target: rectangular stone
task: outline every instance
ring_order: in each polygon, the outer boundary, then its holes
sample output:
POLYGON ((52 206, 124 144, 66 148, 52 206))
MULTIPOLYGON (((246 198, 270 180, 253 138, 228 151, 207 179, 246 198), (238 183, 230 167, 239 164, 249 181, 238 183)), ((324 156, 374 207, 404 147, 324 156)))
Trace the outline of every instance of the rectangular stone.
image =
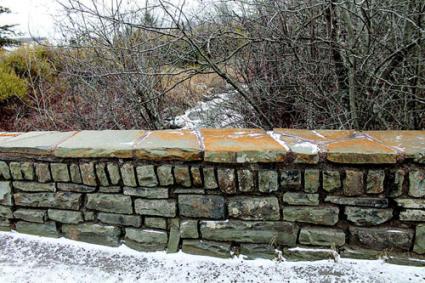
POLYGON ((120 170, 118 164, 114 163, 107 163, 107 170, 109 174, 110 181, 112 185, 117 185, 120 183, 121 179, 120 170))
POLYGON ((162 165, 157 167, 157 175, 159 180, 159 184, 162 186, 170 186, 174 184, 174 179, 172 171, 173 167, 170 165, 162 165))
POLYGON ((285 260, 289 262, 296 261, 308 261, 327 260, 331 260, 335 261, 338 257, 338 253, 334 250, 329 248, 319 248, 315 247, 310 248, 302 247, 297 247, 293 248, 283 248, 283 256, 285 260))
POLYGON ((87 199, 86 208, 95 210, 99 211, 108 212, 128 214, 133 214, 132 201, 130 196, 117 195, 107 194, 95 193, 97 194, 88 194, 87 199))
POLYGON ((136 187, 137 185, 135 172, 134 167, 131 163, 124 163, 121 167, 120 169, 123 183, 125 186, 136 187))
POLYGON ((153 199, 165 199, 169 197, 169 190, 168 188, 164 188, 156 187, 155 188, 149 187, 148 188, 144 187, 135 187, 137 188, 131 187, 124 187, 124 192, 123 190, 124 195, 134 196, 153 199))
POLYGON ((171 199, 157 200, 137 199, 134 201, 135 211, 136 213, 142 215, 156 216, 169 217, 176 217, 176 201, 171 199))
POLYGON ((81 222, 83 222, 83 217, 82 212, 78 211, 61 210, 53 209, 48 209, 48 218, 57 222, 68 224, 77 224, 81 222))
POLYGON ((40 182, 44 183, 49 182, 52 180, 50 171, 48 163, 35 163, 35 171, 37 178, 38 182, 40 182))
POLYGON ((90 186, 97 186, 97 183, 95 171, 95 167, 93 162, 88 162, 90 163, 84 163, 80 164, 80 171, 83 183, 84 184, 90 186))
POLYGON ((129 158, 133 156, 133 147, 137 140, 141 138, 145 133, 144 131, 136 130, 104 130, 100 131, 82 131, 68 139, 64 142, 58 145, 54 153, 55 155, 60 157, 83 158, 93 158, 98 157, 115 158, 129 158))
POLYGON ((101 186, 109 186, 109 182, 108 177, 106 173, 106 164, 104 163, 98 163, 95 165, 95 169, 97 177, 101 186))
POLYGON ((414 244, 413 251, 419 254, 425 254, 425 224, 420 224, 416 226, 415 236, 415 240, 414 244))
POLYGON ((20 206, 42 208, 55 208, 77 210, 80 208, 82 194, 73 193, 65 192, 58 192, 56 193, 15 193, 13 196, 15 203, 15 205, 20 206))
POLYGON ((4 161, 0 161, 0 178, 2 178, 6 180, 10 180, 11 178, 11 176, 8 164, 5 162, 4 161))
POLYGON ((12 179, 15 180, 24 180, 24 178, 21 169, 21 164, 17 162, 10 162, 9 166, 12 179))
POLYGON ((384 189, 385 171, 381 170, 369 170, 367 175, 366 188, 366 193, 375 194, 383 193, 384 189))
POLYGON ((22 233, 40 236, 46 237, 57 238, 59 237, 59 233, 57 230, 56 223, 54 222, 48 222, 41 224, 37 223, 33 223, 21 221, 16 222, 16 231, 20 233, 22 233))
POLYGON ((358 206, 365 207, 384 208, 388 207, 388 203, 389 203, 387 198, 367 197, 354 197, 332 196, 326 196, 325 201, 325 202, 329 202, 334 204, 343 205, 358 206))
POLYGON ((13 182, 13 187, 18 190, 28 192, 55 192, 56 190, 55 183, 44 183, 30 182, 17 181, 13 182))
POLYGON ((97 187, 93 187, 80 184, 64 183, 57 183, 57 189, 61 191, 77 192, 86 193, 91 193, 95 191, 97 187))
POLYGON ((410 221, 421 222, 425 222, 425 210, 421 210, 407 209, 408 210, 401 211, 399 215, 399 219, 402 221, 410 221))
POLYGON ((70 177, 68 169, 68 165, 63 163, 51 163, 50 166, 53 180, 57 182, 68 182, 70 181, 70 177))
POLYGON ((318 190, 320 186, 320 170, 310 169, 306 169, 304 172, 304 191, 308 193, 316 193, 318 190))
POLYGON ((141 166, 137 166, 136 168, 137 178, 139 186, 150 187, 154 187, 158 186, 158 181, 156 176, 155 169, 153 165, 145 165, 141 166))
POLYGON ((185 187, 191 187, 191 178, 189 168, 188 166, 183 166, 177 165, 179 166, 174 166, 173 171, 176 184, 185 187))
POLYGON ((0 218, 11 219, 13 218, 13 213, 11 208, 9 207, 4 206, 0 206, 0 218))
POLYGON ((388 227, 371 228, 350 226, 349 230, 351 235, 350 242, 351 244, 357 243, 361 245, 369 248, 378 250, 391 249, 395 249, 410 250, 413 245, 414 230, 408 229, 388 227))
POLYGON ((330 228, 314 227, 303 227, 300 232, 299 239, 299 243, 306 245, 324 246, 333 247, 339 247, 345 245, 345 232, 341 229, 330 228))
POLYGON ((125 228, 125 245, 133 249, 141 251, 161 251, 165 250, 167 246, 168 240, 167 232, 158 230, 145 229, 125 228))
POLYGON ((201 129, 201 134, 203 138, 205 148, 204 159, 206 162, 227 163, 257 163, 280 162, 284 160, 288 150, 276 141, 263 130, 257 129, 201 129))
POLYGON ((30 222, 43 223, 44 223, 47 217, 46 210, 28 209, 18 208, 20 209, 15 210, 13 213, 14 218, 19 219, 30 222))
POLYGON ((293 223, 278 221, 251 221, 229 220, 223 221, 200 221, 200 232, 203 239, 218 241, 230 241, 246 243, 262 243, 267 244, 272 242, 278 245, 294 246, 296 244, 298 233, 298 226, 293 223))
POLYGON ((0 181, 0 205, 11 206, 13 205, 12 198, 12 189, 11 182, 7 181, 0 181))
POLYGON ((165 218, 155 217, 145 217, 144 220, 144 225, 147 227, 161 229, 165 230, 166 228, 167 230, 167 222, 165 218))
POLYGON ((207 189, 214 189, 218 188, 218 185, 215 172, 215 168, 213 167, 206 167, 201 170, 203 170, 204 180, 204 187, 207 189))
POLYGON ((327 170, 322 172, 323 184, 323 189, 328 192, 332 192, 337 190, 342 187, 341 179, 339 171, 331 170, 327 170))
POLYGON ((409 196, 416 197, 424 197, 425 195, 425 170, 413 170, 409 172, 409 196))
POLYGON ((262 259, 277 260, 279 259, 279 255, 280 251, 275 248, 273 244, 246 244, 244 243, 240 245, 240 254, 243 255, 243 258, 248 260, 262 258, 262 259))
POLYGON ((238 196, 234 197, 228 198, 227 205, 229 217, 238 219, 247 220, 280 220, 279 203, 277 197, 250 197, 238 196))
POLYGON ((281 176, 280 177, 280 183, 282 187, 286 189, 289 188, 300 188, 301 186, 301 180, 302 180, 301 176, 301 172, 298 170, 284 170, 280 172, 281 176))
POLYGON ((260 192, 263 192, 268 193, 277 191, 279 188, 278 179, 278 175, 277 171, 273 170, 259 170, 258 173, 258 188, 260 192))
POLYGON ((237 173, 238 178, 239 190, 242 192, 251 192, 255 190, 255 184, 254 175, 253 171, 249 170, 238 170, 237 173))
POLYGON ((180 223, 180 232, 181 238, 188 238, 195 239, 199 238, 198 224, 198 220, 186 219, 187 220, 182 220, 180 223))
POLYGON ((294 192, 285 192, 282 199, 284 203, 286 203, 290 205, 298 205, 315 206, 319 205, 319 194, 310 194, 294 192))
POLYGON ((418 209, 425 209, 425 199, 418 199, 400 198, 396 198, 395 200, 398 206, 405 208, 418 209))
POLYGON ((218 168, 217 171, 218 184, 221 191, 226 194, 235 194, 237 191, 236 179, 235 175, 235 171, 234 169, 226 168, 218 168))
POLYGON ((182 251, 187 254, 190 254, 204 256, 208 256, 224 258, 230 258, 231 256, 230 252, 231 248, 231 244, 224 242, 209 241, 201 240, 183 240, 182 245, 182 251))
POLYGON ((199 188, 203 186, 203 182, 202 178, 201 169, 200 167, 191 167, 190 170, 191 175, 192 179, 193 186, 195 187, 199 187, 199 188))
POLYGON ((364 192, 364 187, 363 189, 364 184, 363 179, 363 172, 360 171, 346 170, 346 174, 344 182, 343 191, 344 189, 344 195, 349 196, 358 196, 363 194, 364 192))
POLYGON ((35 175, 34 172, 34 167, 32 162, 24 162, 22 163, 21 164, 21 171, 23 175, 23 179, 31 181, 34 180, 35 175))
POLYGON ((323 225, 328 225, 330 226, 334 225, 338 222, 339 208, 334 206, 305 207, 301 206, 296 206, 292 207, 283 207, 283 220, 287 221, 307 223, 323 225))
POLYGON ((106 224, 111 224, 123 226, 127 226, 140 227, 142 223, 142 219, 141 216, 133 215, 116 214, 108 213, 103 213, 101 212, 97 214, 97 219, 102 222, 106 224))
POLYGON ((103 186, 99 187, 99 192, 102 193, 120 193, 122 192, 122 188, 119 186, 114 186, 102 187, 103 186))
POLYGON ((390 208, 386 209, 375 208, 353 207, 347 206, 344 211, 346 216, 347 216, 347 220, 359 226, 364 226, 379 225, 384 223, 392 219, 393 215, 393 209, 390 208))
POLYGON ((86 223, 75 225, 70 224, 62 225, 62 230, 66 237, 73 240, 86 242, 94 244, 110 246, 119 246, 120 242, 121 229, 118 227, 102 225, 98 224, 86 223))
POLYGON ((70 164, 69 168, 71 181, 73 183, 80 184, 82 183, 82 179, 79 166, 78 164, 72 163, 74 164, 70 164))
POLYGON ((223 219, 225 216, 225 201, 223 196, 213 195, 178 195, 178 202, 179 212, 181 216, 197 218, 223 219))

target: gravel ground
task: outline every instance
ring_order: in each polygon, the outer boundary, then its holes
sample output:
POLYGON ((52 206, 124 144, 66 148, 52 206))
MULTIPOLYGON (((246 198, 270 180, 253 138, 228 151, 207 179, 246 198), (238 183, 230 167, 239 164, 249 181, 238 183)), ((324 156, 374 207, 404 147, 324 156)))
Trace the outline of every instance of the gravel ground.
POLYGON ((425 282, 425 268, 393 265, 378 261, 351 260, 304 262, 277 262, 262 260, 249 261, 240 259, 219 259, 207 257, 194 256, 181 253, 168 255, 162 252, 152 253, 142 253, 134 251, 124 246, 117 248, 112 248, 71 241, 66 239, 51 239, 25 235, 12 232, 0 232, 0 282, 149 282, 302 282, 425 282))

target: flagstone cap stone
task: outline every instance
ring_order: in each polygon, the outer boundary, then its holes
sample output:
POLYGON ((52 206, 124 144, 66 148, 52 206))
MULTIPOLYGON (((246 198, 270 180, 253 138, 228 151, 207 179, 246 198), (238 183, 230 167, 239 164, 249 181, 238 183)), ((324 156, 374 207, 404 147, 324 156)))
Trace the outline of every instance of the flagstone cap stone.
POLYGON ((135 157, 139 159, 154 160, 202 160, 202 149, 200 141, 196 133, 190 130, 162 130, 158 131, 151 131, 147 133, 145 137, 135 144, 134 149, 135 157))
POLYGON ((2 133, 2 137, 0 139, 0 152, 5 153, 21 154, 38 155, 51 155, 57 144, 58 144, 77 133, 78 132, 67 132, 45 131, 39 131, 37 132, 30 132, 19 134, 12 133, 13 136, 3 139, 3 137, 7 137, 7 134, 2 133))
POLYGON ((103 130, 99 131, 83 131, 76 133, 61 143, 57 145, 53 155, 60 157, 75 158, 104 157, 129 158, 133 157, 133 148, 138 139, 142 138, 146 132, 141 130, 103 130))
POLYGON ((203 161, 211 163, 277 163, 316 164, 325 161, 342 164, 392 164, 406 160, 425 164, 425 131, 370 131, 360 132, 352 130, 319 130, 275 129, 269 132, 259 129, 200 129, 199 131, 189 130, 164 130, 158 131, 126 130, 80 131, 64 132, 46 131, 21 133, 7 132, 0 132, 0 155, 23 155, 27 157, 36 156, 67 158, 115 158, 149 160, 159 161, 163 160, 196 161, 203 161))
POLYGON ((286 147, 281 145, 263 130, 259 129, 201 129, 200 133, 205 147, 204 161, 219 163, 256 163, 279 162, 283 162, 288 151, 286 147))

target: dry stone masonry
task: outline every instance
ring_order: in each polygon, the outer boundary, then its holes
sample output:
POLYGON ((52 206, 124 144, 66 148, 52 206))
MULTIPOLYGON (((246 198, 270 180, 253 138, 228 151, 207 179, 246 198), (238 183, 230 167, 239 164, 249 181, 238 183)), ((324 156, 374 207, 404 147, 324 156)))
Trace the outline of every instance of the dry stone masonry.
POLYGON ((248 258, 259 258, 297 260, 313 260, 333 258, 338 256, 356 258, 382 258, 393 263, 425 265, 425 131, 408 131, 360 132, 350 131, 274 129, 271 133, 256 129, 201 129, 200 131, 178 130, 154 131, 103 131, 0 133, 0 230, 9 230, 48 237, 65 237, 70 239, 111 246, 125 245, 140 251, 165 251, 172 253, 181 250, 186 253, 222 257, 244 255, 248 258))

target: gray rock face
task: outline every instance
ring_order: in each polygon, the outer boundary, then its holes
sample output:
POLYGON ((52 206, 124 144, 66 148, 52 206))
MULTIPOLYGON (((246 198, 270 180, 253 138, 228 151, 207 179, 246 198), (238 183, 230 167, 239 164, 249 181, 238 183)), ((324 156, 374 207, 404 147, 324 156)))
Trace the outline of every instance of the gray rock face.
POLYGON ((181 237, 179 227, 179 223, 178 219, 172 219, 172 220, 170 224, 170 229, 168 242, 167 247, 167 253, 177 253, 179 249, 181 237))
POLYGON ((217 180, 215 175, 215 171, 214 167, 205 167, 207 168, 203 168, 204 182, 204 187, 207 189, 214 189, 218 188, 218 185, 217 180))
POLYGON ((13 212, 13 214, 14 218, 19 219, 30 222, 40 223, 44 223, 47 217, 46 216, 46 211, 44 210, 30 209, 24 209, 20 208, 13 212))
POLYGON ((256 259, 261 258, 266 259, 270 259, 270 260, 278 258, 278 253, 273 245, 267 244, 241 244, 240 247, 240 253, 242 256, 243 254, 245 259, 256 259))
POLYGON ((176 217, 176 204, 175 200, 170 199, 158 200, 136 199, 134 203, 135 207, 135 213, 142 215, 159 216, 166 217, 176 217))
POLYGON ((350 197, 330 196, 326 196, 325 201, 326 202, 328 202, 340 205, 345 205, 358 206, 365 207, 384 208, 388 207, 388 199, 384 198, 368 197, 350 197))
POLYGON ((201 171, 200 167, 192 167, 191 166, 190 171, 192 178, 192 182, 194 187, 201 187, 203 186, 203 182, 202 178, 201 171))
POLYGON ((346 170, 346 177, 345 177, 343 189, 344 189, 344 195, 349 196, 357 196, 362 195, 364 191, 363 172, 360 171, 346 170))
POLYGON ((17 181, 13 182, 13 187, 18 190, 28 192, 55 192, 56 188, 54 183, 44 183, 30 182, 17 181))
POLYGON ((234 218, 245 220, 280 220, 279 203, 277 197, 248 197, 238 196, 236 197, 232 197, 228 199, 228 209, 229 217, 234 218))
POLYGON ((138 188, 130 187, 124 187, 124 192, 123 190, 124 195, 135 196, 146 198, 157 199, 164 199, 169 197, 169 190, 168 188, 164 188, 156 187, 155 188, 151 187, 136 187, 138 188))
POLYGON ((20 163, 16 162, 10 162, 9 165, 11 177, 15 180, 23 180, 24 178, 21 169, 21 167, 20 163))
POLYGON ((36 163, 35 166, 35 171, 37 178, 38 182, 40 182, 44 183, 49 182, 52 180, 51 175, 49 168, 49 164, 47 163, 36 163))
POLYGON ((166 228, 167 230, 167 223, 166 219, 158 217, 144 217, 144 225, 147 227, 161 229, 165 230, 166 228))
POLYGON ((283 257, 288 261, 312 261, 321 260, 336 259, 337 255, 337 254, 334 250, 328 249, 320 249, 316 248, 312 249, 306 248, 301 248, 297 247, 295 248, 284 248, 283 253, 283 257))
POLYGON ((365 247, 378 250, 389 249, 397 249, 408 250, 412 247, 414 234, 414 231, 410 229, 406 229, 386 227, 372 228, 361 227, 357 227, 351 226, 349 229, 351 236, 350 243, 357 243, 365 247))
POLYGON ((103 186, 99 187, 99 192, 102 193, 120 193, 122 192, 122 188, 119 186, 112 186, 102 187, 103 186))
POLYGON ((109 185, 109 181, 106 172, 106 164, 104 163, 99 163, 95 165, 96 174, 98 178, 100 186, 107 186, 109 185))
POLYGON ((13 196, 16 205, 21 206, 27 207, 46 208, 55 208, 64 209, 79 210, 81 202, 82 195, 77 193, 58 192, 56 193, 15 193, 13 196))
POLYGON ((0 218, 0 231, 4 231, 7 232, 11 230, 10 225, 10 221, 7 219, 0 218))
POLYGON ((121 167, 120 169, 123 183, 125 186, 136 187, 137 185, 135 172, 134 167, 131 163, 124 163, 121 167))
POLYGON ((24 179, 27 180, 31 181, 34 180, 35 175, 34 172, 34 168, 33 163, 29 162, 25 162, 21 163, 21 171, 24 179))
POLYGON ((131 215, 120 214, 104 213, 103 214, 102 212, 97 214, 97 219, 102 222, 106 224, 111 224, 125 226, 131 226, 136 227, 136 228, 141 226, 142 222, 141 216, 131 215))
POLYGON ((367 175, 366 192, 371 194, 375 194, 382 193, 384 190, 384 186, 385 172, 382 170, 369 170, 368 174, 367 175))
POLYGON ((418 199, 400 198, 395 199, 395 200, 398 206, 405 208, 420 209, 425 209, 425 199, 418 199))
POLYGON ((0 218, 11 219, 13 218, 13 213, 11 208, 9 207, 4 206, 0 206, 0 218))
POLYGON ((281 173, 280 183, 283 188, 297 188, 301 187, 301 172, 298 170, 282 170, 281 173))
POLYGON ((83 212, 84 216, 84 220, 87 221, 94 221, 96 217, 95 214, 95 212, 91 211, 85 211, 83 212))
POLYGON ((80 184, 66 183, 57 183, 57 186, 58 190, 63 191, 73 192, 90 193, 94 192, 96 189, 96 187, 93 187, 80 184))
POLYGON ((328 192, 332 192, 337 190, 342 187, 342 185, 339 171, 323 171, 322 175, 323 181, 323 189, 328 192))
POLYGON ((254 191, 255 187, 254 182, 254 175, 252 171, 250 170, 238 170, 237 173, 239 186, 239 190, 242 192, 250 192, 254 191))
POLYGON ((271 170, 259 170, 258 173, 258 188, 260 192, 273 192, 277 191, 279 187, 278 182, 278 175, 277 171, 271 170))
POLYGON ((409 174, 409 196, 416 197, 424 197, 425 195, 425 170, 412 170, 409 174))
POLYGON ((178 201, 179 211, 181 216, 197 218, 223 219, 225 215, 225 202, 224 197, 216 195, 178 195, 178 201))
POLYGON ((227 194, 235 194, 237 191, 235 174, 235 170, 233 169, 217 169, 218 182, 220 190, 224 193, 227 194))
POLYGON ((218 241, 231 241, 247 243, 264 243, 262 244, 274 243, 281 245, 293 246, 296 244, 298 232, 298 227, 293 223, 278 221, 251 221, 229 220, 224 221, 200 221, 200 232, 203 239, 218 241))
POLYGON ((153 165, 145 165, 143 166, 138 166, 136 167, 137 177, 138 182, 140 186, 147 187, 154 187, 158 186, 158 181, 155 173, 155 169, 153 165))
POLYGON ((103 194, 97 193, 99 194, 88 194, 87 199, 86 208, 106 212, 120 213, 127 214, 131 214, 133 211, 132 206, 132 202, 131 197, 127 196, 119 195, 103 194))
POLYGON ((230 252, 231 246, 229 243, 217 242, 213 241, 197 240, 183 240, 182 246, 182 250, 184 253, 196 255, 210 256, 224 258, 230 258, 231 256, 230 252))
POLYGON ((117 185, 120 183, 121 179, 120 171, 118 165, 115 163, 107 163, 107 170, 109 174, 111 184, 113 185, 117 185))
POLYGON ((335 225, 338 221, 338 217, 339 211, 338 207, 330 206, 310 207, 300 206, 295 207, 283 207, 283 219, 286 221, 307 223, 323 225, 335 225))
POLYGON ((107 226, 98 224, 84 223, 83 224, 73 225, 69 225, 67 224, 62 226, 62 230, 66 237, 74 240, 86 242, 94 244, 104 245, 109 246, 118 246, 121 232, 120 228, 112 226, 107 226))
POLYGON ((384 223, 390 220, 393 216, 393 209, 366 208, 356 207, 345 207, 345 214, 347 217, 348 221, 360 226, 364 226, 377 225, 384 223))
POLYGON ((90 186, 96 186, 97 184, 96 176, 95 171, 95 167, 93 162, 88 162, 90 163, 86 163, 80 164, 80 171, 83 183, 84 184, 90 186))
POLYGON ((413 251, 419 254, 425 254, 425 224, 420 224, 416 226, 416 232, 415 241, 413 249, 413 251))
POLYGON ((198 220, 188 220, 190 219, 181 221, 180 226, 180 232, 181 238, 185 238, 194 239, 199 238, 198 225, 198 220))
POLYGON ((70 175, 72 183, 79 184, 80 184, 82 183, 82 179, 79 166, 78 164, 72 163, 74 164, 70 164, 69 168, 70 172, 70 175))
POLYGON ((53 180, 56 182, 68 182, 70 181, 70 177, 67 164, 61 163, 51 163, 50 166, 53 180))
POLYGON ((301 229, 299 237, 299 242, 306 245, 327 246, 331 247, 335 246, 339 247, 345 245, 345 234, 343 230, 339 229, 332 228, 312 227, 305 227, 301 229))
POLYGON ((288 204, 291 205, 298 205, 315 206, 319 205, 319 194, 311 194, 292 192, 285 192, 283 196, 283 202, 288 204))
POLYGON ((157 173, 159 181, 159 184, 162 186, 170 186, 174 184, 174 180, 172 172, 172 166, 170 165, 162 165, 158 167, 157 168, 157 173))
POLYGON ((320 170, 312 169, 306 169, 304 173, 304 191, 308 193, 313 193, 317 192, 320 186, 320 170))
POLYGON ((425 222, 425 210, 421 210, 407 209, 408 210, 401 211, 399 215, 399 219, 402 221, 410 221, 421 222, 425 222))
POLYGON ((59 234, 57 230, 55 222, 49 222, 42 224, 26 222, 22 221, 18 221, 16 224, 16 231, 20 233, 22 233, 41 236, 45 237, 58 238, 59 234))
POLYGON ((11 182, 5 181, 0 181, 0 205, 12 206, 12 193, 11 182))
POLYGON ((141 251, 163 251, 167 246, 168 239, 167 232, 163 231, 142 229, 126 228, 125 231, 125 244, 129 247, 141 251))
POLYGON ((48 215, 49 219, 62 223, 69 224, 77 224, 81 222, 83 222, 83 216, 81 212, 79 211, 60 210, 54 209, 49 209, 48 211, 48 215))
POLYGON ((175 166, 174 169, 174 175, 176 184, 185 187, 191 187, 191 180, 189 168, 188 166, 175 166))
POLYGON ((6 162, 2 161, 0 161, 0 177, 5 178, 3 179, 7 180, 11 179, 11 176, 8 164, 6 162))

